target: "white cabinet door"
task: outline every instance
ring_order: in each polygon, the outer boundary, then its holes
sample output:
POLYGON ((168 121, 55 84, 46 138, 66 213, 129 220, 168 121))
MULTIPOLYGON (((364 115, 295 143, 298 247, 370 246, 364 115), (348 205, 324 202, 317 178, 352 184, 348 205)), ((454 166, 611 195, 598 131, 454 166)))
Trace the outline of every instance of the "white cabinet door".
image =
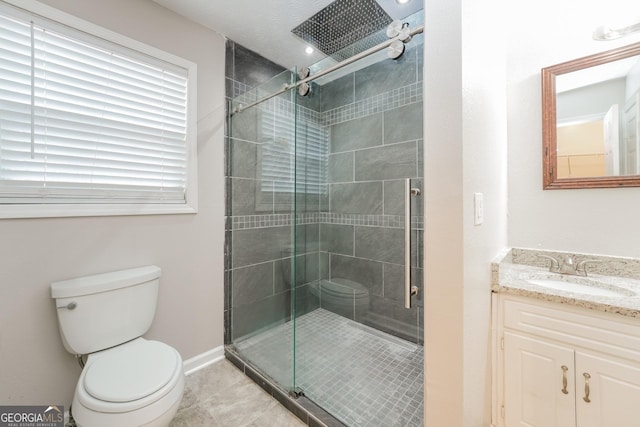
POLYGON ((564 427, 576 425, 575 410, 575 385, 574 352, 571 348, 550 343, 542 339, 532 338, 510 332, 504 331, 504 410, 506 427, 564 427))
POLYGON ((640 427, 640 362, 635 364, 609 356, 600 356, 576 350, 576 407, 578 427, 640 427), (585 402, 588 387, 589 394, 588 398, 589 402, 585 402))

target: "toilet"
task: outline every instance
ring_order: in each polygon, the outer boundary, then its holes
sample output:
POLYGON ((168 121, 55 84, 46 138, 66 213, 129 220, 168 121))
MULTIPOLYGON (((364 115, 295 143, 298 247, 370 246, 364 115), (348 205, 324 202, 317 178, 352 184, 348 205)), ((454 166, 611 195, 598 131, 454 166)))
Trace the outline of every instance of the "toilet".
POLYGON ((61 337, 66 350, 75 355, 87 355, 75 392, 71 409, 76 425, 89 427, 138 426, 158 427, 168 426, 178 410, 184 390, 185 380, 182 359, 178 351, 166 344, 141 337, 151 326, 155 313, 161 269, 156 266, 148 266, 51 283, 51 296, 55 300, 61 337))
MULTIPOLYGON (((360 314, 367 312, 370 308, 370 293, 366 286, 358 282, 344 278, 337 277, 330 279, 321 279, 312 283, 309 287, 309 291, 319 302, 321 307, 344 315, 345 313, 360 314)), ((295 254, 292 245, 287 245, 281 248, 280 253, 282 259, 281 266, 282 282, 288 290, 291 288, 292 279, 291 274, 291 257, 295 254)))
POLYGON ((348 312, 363 313, 369 310, 370 304, 370 296, 369 291, 363 284, 344 278, 333 278, 330 280, 322 279, 315 285, 310 288, 311 293, 319 298, 321 307, 340 313, 348 312))

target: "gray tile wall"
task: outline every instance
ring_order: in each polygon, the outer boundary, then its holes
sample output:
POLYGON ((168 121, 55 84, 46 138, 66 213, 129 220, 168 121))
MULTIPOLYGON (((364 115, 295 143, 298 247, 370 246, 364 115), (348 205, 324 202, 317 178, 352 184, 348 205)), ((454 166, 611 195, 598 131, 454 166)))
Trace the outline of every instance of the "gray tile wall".
MULTIPOLYGON (((399 61, 383 61, 340 78, 321 87, 325 119, 330 128, 329 181, 329 213, 340 216, 399 217, 399 221, 386 225, 376 221, 354 225, 320 224, 320 251, 329 255, 326 276, 333 280, 347 279, 363 284, 370 292, 370 309, 362 314, 354 311, 340 314, 422 343, 422 298, 414 300, 414 308, 407 310, 404 306, 404 178, 416 178, 415 186, 421 187, 423 172, 422 157, 423 113, 421 94, 411 93, 421 85, 421 48, 410 51, 399 61), (398 88, 410 88, 405 91, 398 88)), ((412 214, 419 218, 413 225, 413 284, 422 283, 422 266, 417 264, 422 250, 422 229, 421 212, 415 210, 412 214)))
MULTIPOLYGON (((286 200, 271 191, 262 191, 263 180, 259 179, 260 140, 266 131, 259 108, 252 108, 234 116, 227 128, 226 162, 227 166, 227 211, 225 295, 225 342, 230 343, 236 338, 257 332, 262 328, 289 320, 291 312, 293 292, 288 284, 290 269, 285 268, 291 260, 291 253, 293 222, 275 214, 290 214, 291 199, 286 200), (265 221, 264 215, 269 215, 269 221, 265 221), (238 224, 247 225, 239 228, 238 224)), ((289 78, 284 68, 229 40, 226 49, 226 95, 228 100, 240 96, 256 98, 262 91, 271 91, 289 78), (258 89, 252 89, 262 84, 269 86, 258 89)), ((317 236, 319 225, 301 225, 298 233, 303 237, 316 235, 315 264, 304 256, 299 264, 303 266, 296 272, 299 276, 301 271, 318 272, 317 236)), ((287 98, 272 101, 273 106, 287 98)), ((295 294, 301 296, 304 290, 295 294)))
MULTIPOLYGON (((228 269, 225 304, 226 342, 289 319, 294 295, 298 312, 305 313, 321 305, 317 284, 320 279, 347 279, 361 284, 369 291, 370 310, 360 311, 339 306, 325 307, 346 316, 421 342, 415 331, 421 320, 421 300, 413 310, 403 309, 404 254, 403 249, 404 178, 422 177, 422 129, 421 48, 407 52, 401 61, 384 61, 321 86, 314 85, 312 98, 301 99, 298 116, 324 125, 330 134, 327 195, 297 195, 298 216, 293 217, 291 196, 259 192, 262 183, 258 177, 261 125, 259 108, 253 108, 233 117, 227 149, 229 219, 227 233, 228 269), (295 237, 297 246, 295 288, 291 287, 291 247, 295 237), (294 222, 298 229, 297 237, 292 235, 294 222)), ((283 70, 260 57, 252 61, 250 52, 229 41, 226 58, 232 58, 232 67, 227 66, 227 94, 230 98, 248 90, 254 82, 248 76, 276 74, 283 70), (260 72, 252 73, 251 68, 260 68, 260 72)), ((282 97, 260 107, 278 109, 286 115, 292 112, 292 104, 282 97)), ((412 220, 417 242, 421 237, 422 219, 418 212, 412 220)), ((416 265, 412 276, 421 277, 421 266, 416 265)), ((244 96, 256 98, 258 90, 247 92, 244 96)), ((414 244, 416 253, 422 249, 420 242, 414 244)))

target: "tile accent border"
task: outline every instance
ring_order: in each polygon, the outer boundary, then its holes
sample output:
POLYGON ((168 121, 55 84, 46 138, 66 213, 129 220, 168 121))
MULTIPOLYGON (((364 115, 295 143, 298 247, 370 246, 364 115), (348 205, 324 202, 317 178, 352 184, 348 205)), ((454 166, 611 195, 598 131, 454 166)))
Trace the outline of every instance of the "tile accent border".
POLYGON ((420 81, 415 83, 402 87, 362 100, 326 111, 322 113, 323 117, 322 123, 327 126, 367 116, 373 114, 390 110, 410 104, 423 102, 423 83, 420 81))
MULTIPOLYGON (((312 109, 297 105, 297 118, 325 126, 329 126, 397 108, 414 103, 419 103, 423 101, 423 82, 419 81, 408 85, 401 87, 361 100, 322 112, 318 112, 312 109)), ((281 97, 275 97, 261 103, 256 107, 263 110, 270 111, 289 117, 294 117, 294 103, 281 97)), ((269 94, 264 90, 257 88, 253 90, 248 90, 234 98, 233 105, 243 104, 247 105, 269 94)), ((234 95, 236 90, 234 80, 234 95)), ((243 89, 238 89, 239 93, 243 89)))
MULTIPOLYGON (((265 101, 252 108, 257 108, 264 111, 270 111, 282 116, 292 118, 296 112, 294 103, 281 95, 265 101)), ((240 105, 248 105, 262 98, 272 94, 258 87, 244 92, 233 98, 232 105, 234 107, 240 105)), ((297 118, 303 121, 311 122, 320 125, 325 125, 324 120, 325 113, 319 112, 301 105, 297 105, 297 118)), ((286 97, 287 92, 284 93, 286 97)))
MULTIPOLYGON (((402 228, 404 227, 404 216, 400 215, 375 215, 353 214, 341 214, 322 212, 317 213, 304 213, 295 215, 295 222, 297 225, 312 224, 330 224, 351 225, 402 228)), ((231 216, 231 230, 260 228, 282 226, 291 226, 294 222, 294 214, 265 214, 263 215, 231 216)), ((423 229, 424 225, 424 218, 421 216, 412 216, 411 221, 412 229, 417 230, 423 229)))
POLYGON ((235 98, 241 95, 252 89, 251 88, 250 86, 244 83, 240 82, 236 80, 230 79, 233 83, 233 96, 231 97, 235 98))

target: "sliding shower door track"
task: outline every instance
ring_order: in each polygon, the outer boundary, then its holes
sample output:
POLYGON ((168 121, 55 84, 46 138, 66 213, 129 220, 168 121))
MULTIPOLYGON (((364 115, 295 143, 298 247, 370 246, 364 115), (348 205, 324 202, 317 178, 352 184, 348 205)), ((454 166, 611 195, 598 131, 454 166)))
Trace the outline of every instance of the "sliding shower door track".
MULTIPOLYGON (((344 60, 313 75, 309 76, 294 83, 286 85, 281 89, 249 104, 236 106, 231 113, 231 115, 236 114, 286 92, 297 87, 310 82, 316 79, 357 61, 368 56, 378 52, 390 46, 395 42, 399 41, 402 42, 401 37, 403 36, 397 36, 379 44, 358 54, 352 56, 344 60)), ((424 29, 424 25, 422 25, 417 27, 409 32, 410 37, 423 33, 424 29)))
POLYGON ((272 379, 244 358, 236 349, 233 345, 225 345, 225 358, 231 362, 247 376, 283 405, 288 410, 309 426, 318 427, 349 427, 343 423, 304 395, 303 389, 298 388, 288 391, 284 389, 272 379))

